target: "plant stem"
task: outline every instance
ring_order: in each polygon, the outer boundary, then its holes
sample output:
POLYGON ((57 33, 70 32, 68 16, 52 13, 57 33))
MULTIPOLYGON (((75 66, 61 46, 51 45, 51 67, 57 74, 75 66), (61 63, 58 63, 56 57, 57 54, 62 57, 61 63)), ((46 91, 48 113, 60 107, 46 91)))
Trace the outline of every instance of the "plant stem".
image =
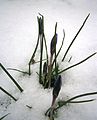
POLYGON ((17 99, 13 97, 13 96, 0 86, 0 90, 1 90, 9 96, 14 100, 17 101, 17 99))
POLYGON ((90 58, 96 54, 97 54, 96 52, 94 53, 83 60, 71 66, 66 68, 63 70, 58 72, 58 74, 62 74, 61 73, 66 71, 82 63, 86 61, 90 58))
POLYGON ((13 77, 12 77, 2 64, 0 63, 1 68, 4 70, 4 71, 10 78, 18 88, 22 93, 23 91, 23 90, 13 77))
POLYGON ((87 20, 90 15, 90 12, 84 21, 82 25, 73 39, 66 51, 63 57, 62 61, 64 61, 65 58, 72 45, 80 32, 85 24, 87 20))

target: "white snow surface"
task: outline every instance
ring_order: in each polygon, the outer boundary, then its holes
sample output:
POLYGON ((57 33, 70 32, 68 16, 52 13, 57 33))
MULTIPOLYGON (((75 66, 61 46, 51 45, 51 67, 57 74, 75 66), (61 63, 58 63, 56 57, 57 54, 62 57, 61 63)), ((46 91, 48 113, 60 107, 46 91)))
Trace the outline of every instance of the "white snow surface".
MULTIPOLYGON (((48 52, 49 48, 50 42, 54 33, 54 27, 56 22, 58 22, 58 26, 57 30, 58 34, 58 39, 57 50, 59 49, 63 36, 63 28, 66 34, 64 45, 60 54, 58 61, 61 69, 65 68, 83 59, 89 55, 97 51, 97 0, 37 0, 0 0, 0 62, 7 68, 16 68, 20 69, 24 71, 28 71, 28 63, 34 50, 37 41, 38 31, 37 19, 38 13, 44 14, 45 24, 44 26, 46 39, 48 44, 48 52), (70 50, 64 62, 60 62, 68 46, 79 29, 88 13, 90 13, 90 16, 81 32, 80 33, 77 38, 70 50), (72 55, 72 58, 70 63, 67 62, 72 55)), ((39 71, 39 65, 38 63, 31 66, 32 72, 31 76, 25 75, 21 73, 14 71, 9 71, 11 75, 15 78, 24 90, 22 94, 20 92, 10 79, 4 72, 0 67, 0 85, 10 93, 16 98, 18 99, 16 102, 14 101, 4 93, 0 90, 0 119, 4 114, 11 113, 3 120, 48 120, 48 118, 44 115, 47 109, 51 106, 52 98, 52 90, 43 89, 43 87, 39 84, 38 79, 38 75, 35 73, 39 71), (33 107, 30 110, 26 105, 33 107)), ((62 87, 59 95, 57 100, 62 99, 66 100, 66 99, 82 93, 91 92, 97 91, 97 54, 84 63, 63 73, 62 74, 62 87)), ((65 106, 58 110, 58 116, 55 120, 97 120, 97 101, 92 102, 84 104, 72 104, 65 106)), ((37 54, 35 60, 38 61, 40 52, 38 48, 37 54)), ((93 98, 97 99, 97 95, 87 98, 93 98)))

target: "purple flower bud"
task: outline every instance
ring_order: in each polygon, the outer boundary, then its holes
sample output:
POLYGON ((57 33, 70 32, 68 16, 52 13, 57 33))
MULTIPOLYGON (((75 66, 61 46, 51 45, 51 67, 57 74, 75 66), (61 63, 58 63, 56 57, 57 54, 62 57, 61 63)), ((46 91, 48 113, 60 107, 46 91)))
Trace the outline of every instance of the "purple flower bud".
POLYGON ((57 41, 57 36, 59 35, 55 34, 52 39, 51 41, 50 48, 51 55, 53 55, 55 53, 57 41))
POLYGON ((53 96, 57 97, 59 94, 61 88, 62 82, 62 80, 61 75, 58 75, 54 84, 53 92, 53 96))

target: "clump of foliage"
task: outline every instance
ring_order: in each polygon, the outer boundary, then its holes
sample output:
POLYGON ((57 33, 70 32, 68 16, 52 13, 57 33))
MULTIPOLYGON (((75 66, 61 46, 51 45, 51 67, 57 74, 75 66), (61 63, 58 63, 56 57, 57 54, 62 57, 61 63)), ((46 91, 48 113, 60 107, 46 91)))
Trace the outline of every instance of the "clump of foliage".
MULTIPOLYGON (((36 46, 32 56, 29 62, 29 75, 31 75, 31 63, 35 63, 35 59, 34 59, 36 51, 37 51, 38 45, 40 41, 40 61, 39 74, 38 72, 39 78, 39 83, 43 85, 44 88, 49 88, 53 87, 56 80, 59 75, 64 72, 84 62, 96 54, 96 52, 87 57, 81 61, 60 71, 59 68, 58 62, 57 59, 61 50, 63 46, 65 37, 65 32, 63 28, 63 38, 62 43, 57 53, 56 50, 58 39, 57 27, 57 23, 56 21, 54 35, 53 35, 50 45, 50 57, 48 57, 48 53, 46 41, 44 30, 44 16, 39 13, 40 17, 37 17, 38 23, 38 37, 36 46), (46 62, 43 62, 44 58, 43 60, 43 53, 44 47, 45 45, 46 57, 46 62)), ((71 42, 66 51, 62 59, 62 63, 63 62, 65 58, 71 47, 76 39, 78 35, 81 31, 85 24, 87 20, 90 15, 89 13, 88 15, 85 19, 82 25, 71 42)), ((72 56, 70 59, 71 60, 72 56)))
MULTIPOLYGON (((54 34, 53 36, 50 45, 50 52, 49 50, 50 56, 48 56, 48 52, 46 39, 44 31, 44 16, 39 13, 39 16, 37 17, 38 25, 38 36, 36 46, 32 55, 29 61, 28 66, 29 64, 29 68, 28 72, 25 72, 21 70, 11 68, 7 68, 10 70, 14 70, 30 76, 31 74, 31 65, 35 63, 39 63, 39 72, 37 72, 37 73, 39 77, 39 82, 44 88, 45 89, 50 88, 48 89, 53 88, 52 96, 52 100, 51 107, 46 111, 45 115, 49 117, 51 119, 49 120, 54 120, 54 119, 56 115, 57 110, 63 106, 68 104, 69 103, 84 103, 93 101, 96 99, 89 99, 85 100, 77 101, 75 99, 86 96, 94 95, 97 94, 97 92, 86 93, 75 96, 67 100, 62 100, 58 101, 56 105, 55 104, 57 98, 61 89, 62 83, 62 79, 61 74, 66 71, 76 66, 77 66, 86 61, 92 57, 96 54, 96 52, 90 55, 84 59, 77 63, 66 68, 62 70, 59 69, 60 66, 59 66, 57 58, 58 58, 59 54, 60 53, 63 46, 65 37, 65 32, 63 28, 63 38, 62 43, 58 51, 59 52, 56 52, 58 40, 57 26, 57 22, 56 21, 54 34), (39 44, 40 42, 40 60, 36 62, 35 59, 36 52, 39 44), (45 49, 46 54, 46 58, 44 60, 43 55, 45 49)), ((71 42, 63 56, 62 61, 63 62, 70 49, 77 37, 81 31, 90 15, 91 14, 88 14, 84 21, 82 25, 71 42)), ((5 67, 0 63, 0 66, 3 70, 9 77, 14 83, 20 91, 21 92, 23 92, 23 90, 22 88, 17 82, 9 73, 5 67)), ((6 94, 12 98, 12 99, 16 101, 18 100, 14 97, 8 92, 3 88, 0 85, 0 90, 1 90, 6 94)), ((0 119, 0 120, 6 117, 9 114, 5 115, 0 119)), ((25 106, 29 108, 30 109, 32 109, 32 107, 28 105, 25 106)), ((68 62, 72 59, 72 56, 71 56, 68 62)))
MULTIPOLYGON (((96 99, 92 99, 77 101, 73 101, 77 98, 83 97, 86 96, 93 95, 97 94, 97 92, 93 92, 89 93, 81 94, 71 98, 65 101, 66 100, 59 101, 57 104, 57 106, 55 106, 56 98, 58 97, 61 87, 62 83, 62 79, 61 74, 66 71, 84 62, 96 54, 96 52, 90 55, 81 61, 60 71, 57 59, 62 48, 64 43, 65 36, 65 32, 63 29, 63 38, 62 43, 57 53, 56 50, 58 39, 57 27, 57 23, 56 21, 54 34, 53 36, 50 45, 50 57, 48 57, 48 52, 47 47, 46 40, 44 32, 44 19, 43 15, 39 14, 40 16, 41 17, 37 17, 38 21, 38 26, 39 30, 38 34, 38 38, 36 46, 32 56, 29 62, 29 76, 31 73, 31 68, 30 66, 33 61, 35 62, 35 61, 34 57, 38 47, 39 41, 40 39, 40 57, 39 74, 38 72, 39 78, 39 83, 43 85, 44 89, 53 87, 52 98, 52 103, 50 108, 46 111, 45 115, 49 117, 51 119, 49 120, 54 120, 55 114, 56 116, 56 111, 60 108, 68 103, 84 103, 93 101, 96 99), (43 51, 45 45, 46 56, 46 60, 43 64, 43 51)), ((84 26, 87 20, 90 15, 89 13, 88 15, 85 19, 82 25, 71 42, 66 51, 62 59, 62 63, 63 62, 70 49, 77 37, 80 32, 84 26)), ((69 62, 72 58, 72 55, 70 59, 69 62)))

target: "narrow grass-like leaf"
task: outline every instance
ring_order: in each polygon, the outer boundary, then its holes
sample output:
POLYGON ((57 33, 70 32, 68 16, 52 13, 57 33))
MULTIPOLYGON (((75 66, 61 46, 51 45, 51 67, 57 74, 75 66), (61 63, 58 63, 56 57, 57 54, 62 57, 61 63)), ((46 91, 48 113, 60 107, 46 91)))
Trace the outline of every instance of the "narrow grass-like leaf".
POLYGON ((39 34, 38 36, 37 43, 35 49, 31 58, 29 62, 30 65, 33 60, 35 56, 36 51, 38 47, 39 41, 39 34))
POLYGON ((90 99, 88 100, 84 100, 78 101, 80 100, 76 101, 68 101, 70 102, 66 101, 59 101, 58 103, 59 107, 60 107, 67 104, 68 103, 82 103, 91 102, 97 99, 90 99))
MULTIPOLYGON (((63 38, 62 43, 59 50, 58 51, 57 55, 56 53, 56 58, 57 58, 61 50, 64 43, 65 36, 65 32, 63 28, 63 38)), ((54 58, 52 65, 53 67, 53 65, 55 61, 55 60, 54 58)))
POLYGON ((69 102, 75 99, 82 97, 93 95, 97 94, 97 92, 93 92, 89 93, 81 94, 71 98, 72 99, 67 100, 67 102, 69 102))
POLYGON ((30 63, 28 64, 29 68, 29 77, 31 74, 31 64, 30 63))
POLYGON ((5 115, 0 118, 0 120, 2 120, 10 114, 11 113, 9 113, 5 115))
POLYGON ((8 92, 6 90, 0 86, 0 90, 1 90, 6 94, 12 98, 12 99, 16 101, 18 100, 14 97, 8 92))
POLYGON ((55 75, 57 78, 57 62, 56 51, 56 45, 55 47, 55 75))
MULTIPOLYGON (((59 102, 59 106, 54 109, 56 110, 62 107, 62 106, 68 104, 66 103, 74 102, 71 100, 74 100, 81 97, 89 96, 97 94, 97 92, 90 92, 92 93, 87 93, 78 95, 67 100, 68 101, 63 101, 59 102)), ((88 103, 90 101, 94 101, 94 99, 90 99, 92 100, 88 100, 88 103)))
POLYGON ((29 62, 29 75, 31 75, 31 63, 33 60, 35 56, 36 51, 38 47, 39 41, 39 34, 38 36, 37 43, 35 49, 31 58, 29 62))
POLYGON ((11 68, 7 68, 7 70, 12 70, 23 73, 24 74, 28 74, 29 76, 29 73, 27 72, 22 71, 18 69, 11 68))
POLYGON ((39 76, 40 74, 39 80, 41 84, 42 69, 42 60, 43 50, 43 46, 44 32, 44 16, 43 15, 39 13, 39 15, 42 17, 37 17, 38 19, 39 32, 40 38, 40 67, 39 74, 40 72, 39 76))
POLYGON ((46 55, 47 63, 47 68, 48 66, 48 54, 47 45, 46 41, 45 34, 43 34, 44 38, 45 47, 46 51, 46 55))
POLYGON ((0 62, 0 66, 9 77, 14 83, 21 92, 23 92, 23 89, 21 87, 16 81, 9 73, 1 63, 0 62))
POLYGON ((73 39, 66 51, 62 59, 63 62, 65 58, 72 45, 80 32, 84 26, 87 20, 90 15, 90 12, 87 17, 85 19, 82 25, 73 39))
POLYGON ((47 74, 47 63, 45 62, 43 66, 43 75, 47 74))
POLYGON ((58 74, 62 74, 61 73, 66 71, 76 66, 77 66, 86 61, 90 58, 97 54, 97 52, 94 53, 83 60, 71 66, 66 68, 63 70, 58 72, 58 74))
POLYGON ((42 63, 43 51, 43 34, 42 36, 41 43, 41 45, 40 54, 41 52, 40 57, 40 62, 39 75, 39 83, 42 83, 42 77, 41 79, 42 73, 42 63))
POLYGON ((82 103, 95 101, 97 99, 91 99, 89 100, 78 101, 71 101, 68 103, 82 103))
POLYGON ((47 63, 45 62, 43 66, 43 87, 45 85, 47 73, 47 63))
MULTIPOLYGON (((41 62, 40 61, 36 61, 32 64, 36 64, 41 62)), ((46 61, 48 59, 42 59, 42 61, 46 61)))
POLYGON ((39 17, 41 18, 37 17, 38 19, 39 31, 39 35, 40 35, 44 34, 44 16, 43 15, 39 13, 39 15, 42 17, 39 17))

